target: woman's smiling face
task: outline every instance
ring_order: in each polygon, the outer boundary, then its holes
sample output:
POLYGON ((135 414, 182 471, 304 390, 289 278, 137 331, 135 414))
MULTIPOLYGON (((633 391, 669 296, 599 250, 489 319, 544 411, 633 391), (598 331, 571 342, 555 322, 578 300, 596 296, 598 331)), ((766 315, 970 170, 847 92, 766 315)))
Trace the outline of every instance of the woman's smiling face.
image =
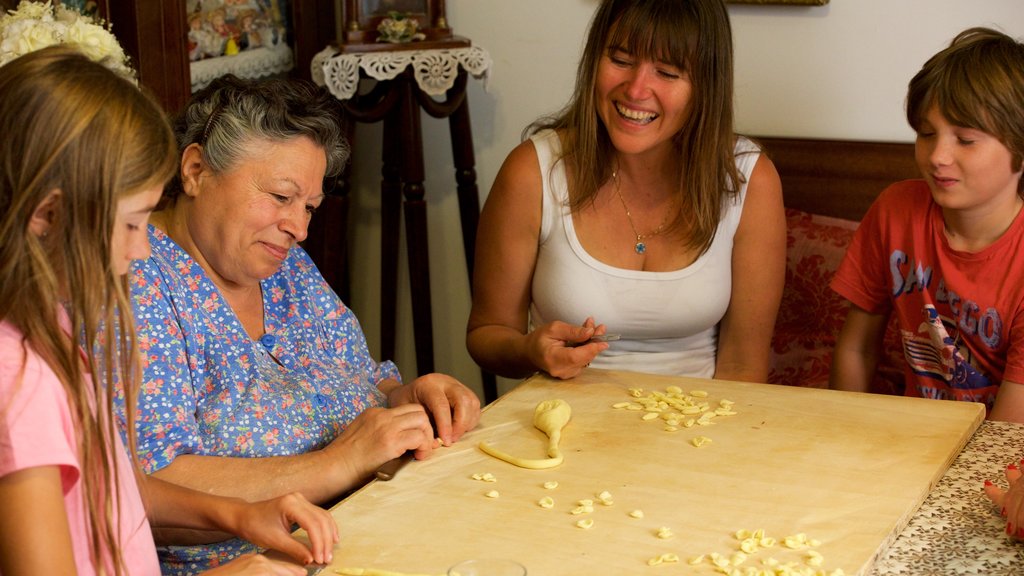
POLYGON ((672 146, 672 140, 682 129, 689 115, 693 88, 688 71, 666 62, 651 60, 641 60, 620 47, 609 47, 601 58, 598 67, 595 86, 598 113, 616 150, 625 154, 639 154, 672 146))

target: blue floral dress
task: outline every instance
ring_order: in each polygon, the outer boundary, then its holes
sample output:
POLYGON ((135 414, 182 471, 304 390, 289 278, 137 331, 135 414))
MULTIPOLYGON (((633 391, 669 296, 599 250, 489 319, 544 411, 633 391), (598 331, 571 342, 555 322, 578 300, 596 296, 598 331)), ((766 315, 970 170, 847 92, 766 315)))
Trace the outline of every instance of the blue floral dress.
MULTIPOLYGON (((358 414, 370 407, 383 406, 387 400, 376 386, 385 378, 401 378, 393 362, 377 363, 371 358, 357 318, 332 291, 303 249, 294 247, 278 272, 262 282, 265 335, 256 341, 249 337, 232 309, 198 263, 164 233, 150 225, 151 258, 134 264, 129 279, 144 372, 136 414, 139 459, 145 472, 151 473, 170 464, 179 454, 245 457, 293 455, 321 448, 337 436, 358 414)), ((255 549, 255 545, 236 539, 214 545, 161 547, 159 551, 164 574, 193 574, 255 549)), ((123 395, 119 395, 121 415, 123 421, 123 395)))

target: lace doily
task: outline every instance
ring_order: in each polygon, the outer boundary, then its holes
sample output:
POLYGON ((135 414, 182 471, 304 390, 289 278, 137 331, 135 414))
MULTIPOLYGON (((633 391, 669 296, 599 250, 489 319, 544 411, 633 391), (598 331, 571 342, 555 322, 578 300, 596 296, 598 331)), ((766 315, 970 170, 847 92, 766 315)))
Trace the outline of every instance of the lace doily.
POLYGON ((216 78, 225 74, 231 73, 242 78, 256 78, 286 72, 294 67, 293 50, 287 45, 283 43, 273 47, 263 47, 243 51, 231 56, 223 56, 190 62, 191 89, 193 93, 205 87, 216 78))
POLYGON ((313 57, 311 64, 313 81, 324 86, 338 99, 347 100, 355 94, 358 88, 360 69, 378 81, 392 80, 411 65, 418 85, 423 92, 432 96, 440 96, 453 86, 461 66, 475 77, 484 79, 485 87, 492 61, 487 51, 477 45, 465 48, 417 50, 386 52, 341 54, 333 47, 327 47, 313 57))

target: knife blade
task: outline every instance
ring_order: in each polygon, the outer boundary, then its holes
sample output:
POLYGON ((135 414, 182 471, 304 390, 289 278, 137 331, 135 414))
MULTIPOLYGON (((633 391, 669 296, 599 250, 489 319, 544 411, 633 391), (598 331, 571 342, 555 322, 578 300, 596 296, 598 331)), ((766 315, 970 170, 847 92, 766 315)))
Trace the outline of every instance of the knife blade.
POLYGON ((400 456, 389 461, 381 465, 375 472, 375 476, 378 480, 385 481, 389 481, 407 464, 414 458, 414 452, 410 450, 405 452, 400 456))

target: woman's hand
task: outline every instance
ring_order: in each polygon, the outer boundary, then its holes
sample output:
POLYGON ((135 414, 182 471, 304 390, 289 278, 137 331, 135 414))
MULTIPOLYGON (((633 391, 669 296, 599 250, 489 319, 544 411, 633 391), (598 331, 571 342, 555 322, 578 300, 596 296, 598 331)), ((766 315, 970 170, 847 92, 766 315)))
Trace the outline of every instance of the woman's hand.
POLYGON ((276 561, 259 554, 245 554, 222 566, 203 572, 204 575, 217 576, 241 575, 250 576, 304 576, 307 572, 305 568, 284 562, 276 561))
POLYGON ((586 342, 594 336, 604 334, 607 328, 602 324, 595 326, 593 318, 587 318, 583 324, 578 326, 559 321, 555 321, 542 325, 525 336, 526 356, 535 366, 556 378, 567 379, 575 377, 599 354, 608 348, 609 344, 602 342, 586 342))
MULTIPOLYGON (((1009 485, 1009 489, 1005 491, 993 483, 986 480, 984 488, 986 494, 989 498, 1000 510, 1001 515, 1007 519, 1006 533, 1012 537, 1019 539, 1024 539, 1024 481, 1021 481, 1022 473, 1017 464, 1011 464, 1006 468, 1005 475, 1009 485)), ((1024 465, 1023 459, 1020 465, 1024 465)))
POLYGON ((298 492, 272 499, 253 503, 241 501, 227 529, 245 539, 262 547, 281 551, 303 564, 325 564, 331 562, 333 548, 339 539, 337 525, 329 512, 312 504, 298 492), (310 541, 309 548, 291 536, 294 523, 305 530, 310 541))
MULTIPOLYGON (((480 401, 474 392, 457 380, 447 375, 432 373, 420 377, 407 384, 392 389, 388 394, 389 404, 394 407, 411 404, 422 405, 433 421, 434 432, 444 445, 450 445, 459 440, 463 434, 476 426, 480 417, 480 401)), ((416 457, 420 459, 428 457, 431 450, 417 451, 416 457)))
POLYGON ((339 479, 327 480, 338 485, 352 486, 368 479, 379 466, 401 455, 409 449, 429 455, 434 446, 435 437, 427 414, 423 406, 415 403, 408 403, 391 408, 369 408, 357 416, 340 435, 321 451, 328 462, 328 467, 341 472, 339 479))

